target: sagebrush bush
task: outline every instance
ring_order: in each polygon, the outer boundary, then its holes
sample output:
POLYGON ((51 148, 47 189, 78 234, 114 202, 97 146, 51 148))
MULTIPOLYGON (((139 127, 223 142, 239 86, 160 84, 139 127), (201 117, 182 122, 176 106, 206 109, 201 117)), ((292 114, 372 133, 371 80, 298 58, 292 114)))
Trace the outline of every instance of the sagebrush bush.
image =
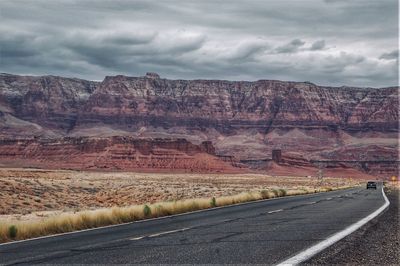
POLYGON ((286 196, 287 195, 287 191, 284 189, 279 189, 280 195, 281 196, 286 196))
POLYGON ((12 239, 16 238, 18 230, 16 226, 15 225, 11 225, 10 227, 9 225, 8 234, 11 239, 12 239))
POLYGON ((260 193, 262 198, 264 199, 268 199, 269 197, 269 192, 266 190, 261 190, 261 192, 260 193))
POLYGON ((210 203, 211 207, 216 207, 217 206, 216 199, 215 197, 212 197, 210 203))
POLYGON ((155 217, 160 217, 165 215, 165 213, 162 205, 156 205, 154 209, 154 213, 155 217))
POLYGON ((145 217, 149 217, 151 214, 151 209, 148 205, 144 205, 143 212, 145 217))

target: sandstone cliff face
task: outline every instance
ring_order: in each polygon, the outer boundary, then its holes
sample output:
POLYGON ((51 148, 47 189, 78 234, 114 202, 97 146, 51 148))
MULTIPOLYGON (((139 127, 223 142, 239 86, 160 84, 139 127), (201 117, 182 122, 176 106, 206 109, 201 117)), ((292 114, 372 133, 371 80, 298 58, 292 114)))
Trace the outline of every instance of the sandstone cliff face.
POLYGON ((104 121, 111 116, 117 118, 116 122, 123 120, 146 120, 142 118, 155 117, 153 121, 147 121, 148 124, 160 125, 156 117, 170 118, 164 126, 185 125, 191 125, 213 127, 229 131, 238 126, 262 128, 267 130, 272 126, 328 126, 335 128, 354 130, 368 129, 383 130, 396 130, 398 118, 397 106, 398 102, 398 88, 371 89, 319 87, 310 83, 302 83, 273 81, 239 82, 204 80, 187 81, 183 80, 172 80, 144 77, 135 78, 122 76, 106 77, 93 93, 85 106, 85 113, 79 117, 79 123, 85 123, 90 122, 97 118, 104 121))
POLYGON ((66 132, 73 128, 76 119, 81 107, 83 107, 95 89, 98 83, 89 81, 51 76, 35 77, 0 74, 0 105, 3 116, 8 113, 19 119, 36 123, 41 126, 66 132))
POLYGON ((157 74, 150 73, 143 77, 114 76, 105 78, 102 82, 96 82, 50 76, 40 77, 31 77, 0 74, 0 135, 4 137, 28 137, 33 135, 49 138, 88 136, 93 137, 123 136, 161 138, 184 138, 195 144, 199 144, 203 141, 211 141, 218 155, 233 156, 239 160, 246 160, 270 158, 272 149, 281 149, 285 152, 298 152, 308 159, 333 159, 341 157, 364 159, 372 159, 378 157, 397 157, 390 159, 397 160, 398 138, 398 87, 380 88, 326 87, 306 82, 289 82, 266 80, 251 82, 241 82, 213 80, 169 80, 160 78, 157 74), (367 151, 372 150, 381 153, 377 155, 367 151))
POLYGON ((267 129, 272 126, 328 126, 335 128, 354 130, 372 129, 381 131, 398 129, 398 88, 394 87, 389 88, 371 89, 344 87, 323 87, 308 83, 261 80, 254 82, 238 82, 211 80, 167 80, 151 74, 144 77, 130 77, 124 76, 106 77, 102 83, 89 81, 51 76, 31 77, 0 74, 0 98, 3 108, 8 107, 18 118, 30 121, 35 121, 42 125, 54 125, 67 131, 73 129, 77 120, 81 124, 96 122, 116 123, 140 120, 145 124, 153 124, 159 127, 159 117, 171 119, 163 123, 166 127, 175 125, 216 127, 222 129, 231 130, 238 126, 262 128, 267 129), (151 116, 154 120, 147 120, 151 116))
POLYGON ((238 172, 240 169, 233 167, 231 163, 222 161, 213 153, 215 152, 211 143, 205 142, 199 145, 195 145, 183 139, 174 140, 170 139, 140 139, 129 137, 116 137, 98 138, 78 137, 76 138, 66 137, 58 139, 41 139, 37 138, 25 139, 4 139, 0 140, 0 163, 12 166, 36 167, 55 168, 80 169, 138 170, 151 170, 155 171, 166 170, 178 170, 188 172, 238 172))

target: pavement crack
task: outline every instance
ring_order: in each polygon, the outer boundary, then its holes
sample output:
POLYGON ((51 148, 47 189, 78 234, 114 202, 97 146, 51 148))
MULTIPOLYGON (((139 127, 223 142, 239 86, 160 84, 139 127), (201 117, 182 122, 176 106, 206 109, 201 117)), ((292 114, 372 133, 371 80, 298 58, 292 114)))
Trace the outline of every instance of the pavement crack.
POLYGON ((235 236, 243 234, 243 232, 236 232, 234 233, 233 233, 226 235, 225 236, 213 239, 211 242, 212 243, 220 242, 221 241, 229 238, 235 236))

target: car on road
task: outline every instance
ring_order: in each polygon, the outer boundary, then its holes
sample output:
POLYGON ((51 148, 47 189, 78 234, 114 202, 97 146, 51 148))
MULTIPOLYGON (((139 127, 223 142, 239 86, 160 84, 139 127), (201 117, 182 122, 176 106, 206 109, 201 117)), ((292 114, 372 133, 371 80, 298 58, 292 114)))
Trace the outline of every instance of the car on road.
POLYGON ((373 181, 369 181, 368 183, 367 181, 367 184, 366 188, 369 189, 377 189, 377 183, 373 181))

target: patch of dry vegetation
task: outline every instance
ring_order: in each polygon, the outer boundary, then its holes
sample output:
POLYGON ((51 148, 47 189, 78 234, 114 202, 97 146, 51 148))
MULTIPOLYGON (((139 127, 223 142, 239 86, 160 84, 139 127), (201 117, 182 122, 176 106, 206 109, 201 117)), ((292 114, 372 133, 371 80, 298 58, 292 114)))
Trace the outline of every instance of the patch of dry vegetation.
POLYGON ((357 181, 349 179, 325 178, 323 187, 317 178, 303 177, 276 177, 260 174, 185 174, 114 172, 100 172, 22 169, 3 169, 0 172, 0 242, 16 240, 116 224, 210 208, 220 206, 289 195, 296 195, 341 188, 356 185, 357 181))
POLYGON ((334 188, 328 187, 327 188, 311 189, 306 188, 289 190, 283 189, 278 189, 255 191, 237 194, 237 195, 207 198, 188 199, 169 202, 162 202, 145 205, 137 205, 126 207, 119 207, 107 208, 90 211, 85 211, 74 213, 66 213, 38 220, 28 221, 6 221, 0 222, 0 242, 25 239, 48 235, 68 232, 85 229, 136 221, 148 218, 153 218, 194 211, 246 202, 285 196, 288 195, 297 195, 328 191, 335 189, 342 189, 347 187, 338 187, 334 188))
MULTIPOLYGON (((272 190, 287 189, 285 190, 321 188, 318 178, 283 176, 277 177, 264 174, 198 174, 111 172, 70 171, 33 169, 8 169, 2 168, 0 172, 0 220, 33 220, 60 214, 64 212, 76 212, 96 209, 128 206, 196 198, 207 198, 229 196, 251 191, 272 190)), ((324 186, 337 187, 356 184, 351 179, 324 178, 324 186)))

